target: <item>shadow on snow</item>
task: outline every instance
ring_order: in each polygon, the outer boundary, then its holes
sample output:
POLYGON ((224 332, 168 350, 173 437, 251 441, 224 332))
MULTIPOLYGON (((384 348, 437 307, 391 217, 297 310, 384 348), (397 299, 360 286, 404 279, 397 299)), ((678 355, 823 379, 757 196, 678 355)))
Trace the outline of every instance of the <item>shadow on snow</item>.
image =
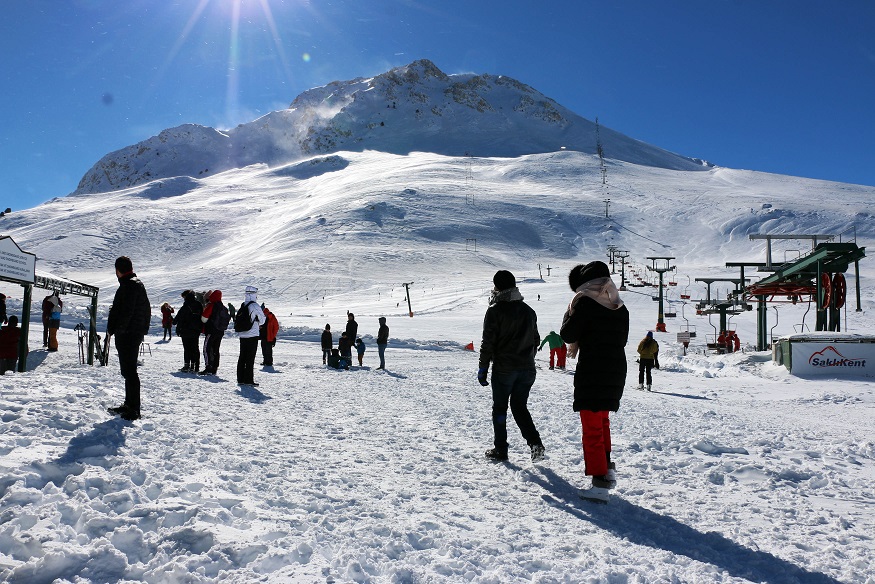
POLYGON ((640 545, 661 549, 712 565, 727 572, 733 576, 753 581, 774 584, 785 583, 840 584, 837 580, 821 573, 811 572, 767 552, 752 550, 714 532, 703 533, 670 517, 656 513, 616 496, 612 498, 609 505, 598 505, 580 500, 577 488, 548 468, 541 468, 544 478, 532 473, 532 481, 550 493, 542 496, 544 501, 621 538, 640 545))

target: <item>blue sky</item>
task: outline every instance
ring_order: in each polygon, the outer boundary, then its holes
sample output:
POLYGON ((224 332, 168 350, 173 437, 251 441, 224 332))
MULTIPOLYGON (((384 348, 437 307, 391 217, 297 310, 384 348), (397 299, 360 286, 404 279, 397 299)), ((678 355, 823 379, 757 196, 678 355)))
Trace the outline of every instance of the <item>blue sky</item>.
POLYGON ((871 0, 711 0, 703 2, 672 0, 577 1, 447 0, 32 0, 4 3, 0 29, 0 129, 0 208, 24 209, 73 191, 83 174, 103 155, 185 122, 227 128, 289 105, 301 91, 333 81, 373 75, 421 58, 429 58, 446 73, 474 72, 506 75, 527 83, 580 115, 645 142, 724 166, 871 185, 875 186, 875 6, 871 0))

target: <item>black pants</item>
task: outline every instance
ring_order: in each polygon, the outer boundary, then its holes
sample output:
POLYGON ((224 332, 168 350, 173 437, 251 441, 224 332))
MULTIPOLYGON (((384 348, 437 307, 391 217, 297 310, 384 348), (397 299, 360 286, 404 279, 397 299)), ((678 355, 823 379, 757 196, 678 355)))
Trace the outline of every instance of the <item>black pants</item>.
POLYGON ((185 366, 195 370, 199 367, 200 361, 200 352, 198 344, 199 335, 182 335, 182 341, 183 345, 185 366))
POLYGON ((273 366, 273 342, 270 342, 265 339, 261 339, 260 341, 263 360, 263 364, 266 366, 273 366))
POLYGON ((515 421, 521 433, 528 445, 543 445, 530 413, 527 408, 527 402, 531 388, 536 378, 536 371, 532 369, 515 371, 493 371, 491 379, 492 395, 493 399, 492 416, 494 432, 494 444, 498 449, 506 451, 508 447, 507 436, 507 411, 509 405, 515 421))
POLYGON ((648 359, 640 358, 639 361, 639 378, 638 376, 639 385, 644 384, 645 376, 646 373, 646 381, 647 385, 652 385, 652 376, 651 371, 655 364, 655 359, 648 359))
POLYGON ((115 345, 117 350, 121 374, 125 381, 125 404, 130 411, 140 412, 140 381, 137 369, 137 362, 139 350, 144 338, 144 335, 125 335, 115 335, 115 345))
POLYGON ((224 332, 220 333, 206 333, 204 341, 203 353, 204 361, 204 370, 216 373, 219 365, 220 351, 220 347, 224 332))
POLYGON ((237 365, 237 383, 250 384, 254 383, 254 364, 258 349, 258 345, 259 341, 258 337, 252 337, 248 338, 240 338, 240 352, 237 365))

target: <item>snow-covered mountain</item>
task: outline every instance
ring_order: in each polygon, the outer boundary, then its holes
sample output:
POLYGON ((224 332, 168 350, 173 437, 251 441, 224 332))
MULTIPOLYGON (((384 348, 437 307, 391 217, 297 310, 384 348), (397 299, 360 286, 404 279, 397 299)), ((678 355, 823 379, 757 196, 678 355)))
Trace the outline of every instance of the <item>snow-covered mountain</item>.
POLYGON ((302 93, 286 110, 276 111, 227 131, 187 123, 126 148, 107 154, 87 172, 78 185, 77 193, 107 192, 169 177, 184 176, 199 178, 261 162, 273 167, 328 152, 373 150, 389 153, 431 152, 450 156, 509 157, 566 149, 595 154, 599 142, 611 158, 660 168, 691 170, 708 168, 706 163, 674 154, 603 127, 597 133, 597 126, 525 84, 505 76, 464 74, 448 76, 428 60, 420 60, 374 77, 335 82, 302 93))
MULTIPOLYGON (((37 272, 99 285, 98 327, 101 332, 116 283, 113 260, 129 254, 153 304, 153 327, 142 355, 143 419, 129 424, 104 411, 122 400, 123 384, 114 355, 108 368, 79 365, 76 323, 87 322, 90 299, 66 295, 58 353, 39 349, 40 319, 31 319, 28 372, 0 376, 0 580, 7 582, 422 582, 675 582, 872 584, 875 389, 870 379, 797 378, 750 346, 757 337, 754 311, 731 317, 745 351, 721 356, 702 350, 717 325, 678 295, 705 296, 699 276, 737 277, 725 261, 764 261, 764 244, 747 237, 755 233, 835 234, 865 246, 875 238, 875 188, 689 164, 651 150, 664 164, 620 160, 621 143, 602 130, 606 159, 574 148, 503 156, 467 156, 335 142, 327 153, 295 151, 293 161, 268 160, 220 172, 202 161, 230 136, 198 129, 175 151, 132 156, 139 174, 144 182, 123 188, 99 186, 0 218, 0 232, 37 257, 37 272), (610 426, 619 484, 604 507, 580 500, 577 490, 588 485, 581 453, 579 419, 571 409, 572 371, 548 370, 546 349, 536 356, 539 373, 528 404, 547 448, 547 460, 533 464, 516 429, 511 427, 511 461, 494 466, 482 457, 491 443, 490 392, 475 381, 479 355, 462 347, 478 342, 492 277, 497 268, 513 270, 543 334, 558 327, 571 295, 565 278, 571 265, 605 257, 608 244, 630 252, 626 269, 646 276, 646 256, 671 256, 677 268, 667 301, 679 314, 658 337, 661 361, 652 393, 634 390, 637 340, 657 322, 651 288, 631 288, 621 294, 631 316, 628 388, 610 426), (228 332, 217 376, 181 374, 182 345, 161 339, 158 305, 166 301, 179 308, 181 289, 220 289, 236 305, 250 283, 281 321, 274 366, 257 369, 258 389, 233 384, 237 342, 228 332), (319 339, 326 322, 339 331, 352 310, 368 348, 363 366, 338 372, 321 366, 319 339), (374 338, 380 315, 390 320, 387 370, 375 370, 374 338), (674 341, 682 326, 699 332, 688 349, 674 341), (145 171, 167 176, 146 182, 145 171)), ((842 318, 848 331, 875 331, 875 269, 868 257, 860 262, 862 302, 850 295, 842 318)), ((768 324, 773 336, 813 327, 813 309, 802 302, 769 305, 768 324)), ((351 108, 377 94, 364 79, 335 92, 351 108)), ((302 95, 297 110, 315 111, 333 92, 331 86, 302 95)), ((804 254, 810 241, 775 241, 776 260, 804 254)), ((339 136, 328 121, 309 143, 317 151, 339 136)), ((3 285, 10 314, 21 314, 22 288, 3 285)), ((525 142, 527 133, 509 128, 500 144, 525 142)), ((399 94, 385 115, 404 113, 399 94)), ((471 133, 448 125, 453 141, 471 133)), ((438 146, 454 143, 439 136, 424 136, 438 146)))

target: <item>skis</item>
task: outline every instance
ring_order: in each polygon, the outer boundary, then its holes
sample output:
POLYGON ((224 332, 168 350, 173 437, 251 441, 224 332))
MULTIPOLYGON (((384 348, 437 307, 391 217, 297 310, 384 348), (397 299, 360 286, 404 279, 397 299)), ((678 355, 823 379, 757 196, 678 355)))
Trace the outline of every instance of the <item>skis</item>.
POLYGON ((95 352, 97 358, 100 365, 105 366, 108 364, 109 356, 109 341, 110 337, 108 335, 104 340, 102 344, 100 335, 96 335, 95 352))

